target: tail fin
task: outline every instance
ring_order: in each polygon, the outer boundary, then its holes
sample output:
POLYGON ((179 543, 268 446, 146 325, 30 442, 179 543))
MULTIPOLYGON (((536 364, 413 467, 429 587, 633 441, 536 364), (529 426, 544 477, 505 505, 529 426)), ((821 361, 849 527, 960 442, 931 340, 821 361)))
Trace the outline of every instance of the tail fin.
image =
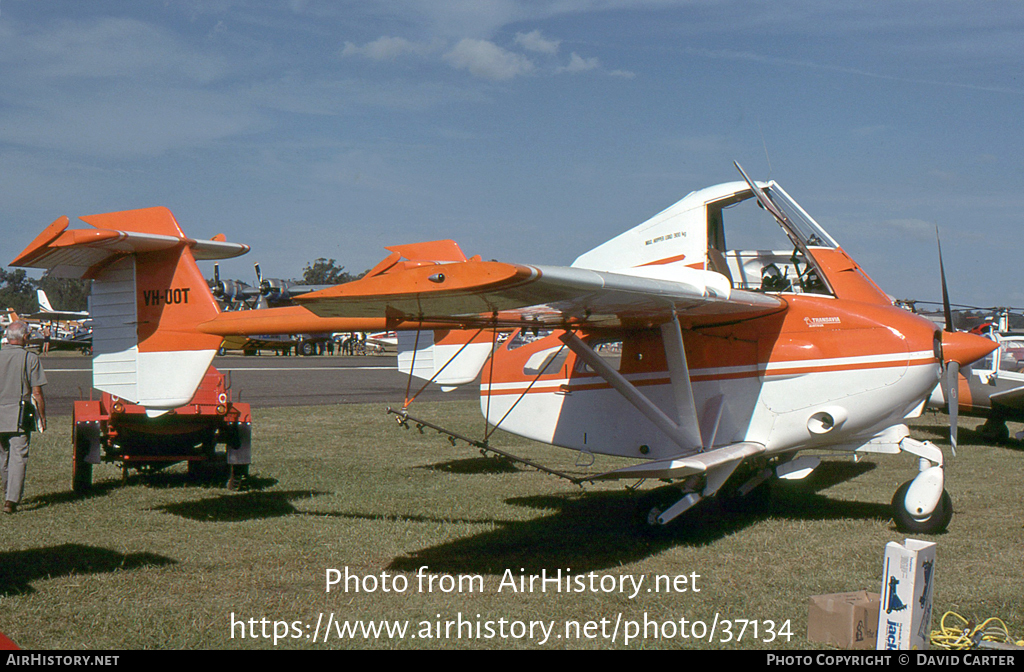
POLYGON ((40 311, 51 312, 55 312, 50 303, 46 294, 44 290, 40 289, 37 289, 37 299, 39 306, 40 311))
POLYGON ((182 406, 191 399, 221 343, 221 337, 197 332, 195 326, 214 317, 220 310, 195 260, 227 258, 248 252, 248 246, 223 242, 223 235, 205 242, 187 238, 167 208, 153 208, 81 217, 96 229, 67 230, 67 217, 55 221, 11 265, 46 268, 58 276, 92 279, 93 353, 93 384, 96 388, 158 411, 182 406))

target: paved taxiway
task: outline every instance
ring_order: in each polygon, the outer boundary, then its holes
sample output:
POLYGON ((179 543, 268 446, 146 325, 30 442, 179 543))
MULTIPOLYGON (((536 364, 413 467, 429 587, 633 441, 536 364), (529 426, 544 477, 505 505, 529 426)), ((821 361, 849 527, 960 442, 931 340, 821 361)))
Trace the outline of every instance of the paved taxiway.
MULTIPOLYGON (((285 406, 326 405, 345 403, 381 402, 400 407, 404 399, 408 377, 397 371, 395 355, 360 356, 315 356, 311 357, 266 355, 249 357, 229 355, 215 358, 214 366, 229 375, 234 400, 251 403, 254 408, 285 406)), ((74 399, 89 399, 91 384, 91 358, 77 355, 54 355, 41 358, 49 380, 45 390, 48 415, 70 415, 74 399)), ((437 386, 431 385, 419 396, 418 400, 436 400, 477 399, 479 392, 479 384, 471 384, 449 393, 443 393, 437 386)), ((411 393, 415 393, 424 382, 413 379, 411 393)))

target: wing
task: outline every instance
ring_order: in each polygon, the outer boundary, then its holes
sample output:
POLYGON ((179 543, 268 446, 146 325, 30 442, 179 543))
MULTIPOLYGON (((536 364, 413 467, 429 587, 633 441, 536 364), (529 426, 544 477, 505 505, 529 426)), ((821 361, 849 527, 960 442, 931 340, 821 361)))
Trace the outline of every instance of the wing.
POLYGON ((392 324, 415 322, 453 323, 468 326, 535 326, 552 327, 583 325, 590 327, 657 326, 669 320, 675 314, 689 326, 743 320, 785 310, 786 302, 777 296, 732 289, 727 278, 715 272, 682 267, 664 266, 632 269, 631 274, 600 271, 571 267, 534 266, 472 260, 462 262, 425 264, 384 273, 302 296, 296 301, 321 317, 387 317, 392 324))

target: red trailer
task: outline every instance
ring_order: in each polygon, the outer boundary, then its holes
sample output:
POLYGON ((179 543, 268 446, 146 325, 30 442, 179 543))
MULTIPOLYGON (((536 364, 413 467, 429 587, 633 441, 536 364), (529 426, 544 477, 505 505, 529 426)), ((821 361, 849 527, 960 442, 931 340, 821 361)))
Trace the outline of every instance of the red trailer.
POLYGON ((251 417, 249 404, 233 402, 223 374, 211 365, 189 404, 154 417, 147 415, 145 408, 103 392, 101 400, 75 401, 73 412, 73 446, 72 484, 74 492, 83 493, 91 487, 93 465, 108 462, 121 463, 125 477, 130 467, 144 473, 153 472, 183 461, 187 462, 190 474, 201 474, 224 470, 227 474, 227 488, 237 489, 251 462, 251 417), (218 443, 226 445, 224 453, 216 450, 218 443))

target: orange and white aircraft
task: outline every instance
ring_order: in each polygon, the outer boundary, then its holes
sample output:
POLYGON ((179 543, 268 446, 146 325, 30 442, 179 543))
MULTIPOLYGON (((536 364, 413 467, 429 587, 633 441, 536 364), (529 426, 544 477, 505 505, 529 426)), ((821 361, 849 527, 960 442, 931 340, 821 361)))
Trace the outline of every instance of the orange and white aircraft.
POLYGON ((943 453, 936 445, 911 439, 905 421, 918 415, 947 365, 964 366, 993 350, 994 342, 976 335, 939 331, 930 321, 899 308, 776 182, 754 182, 739 168, 744 180, 695 191, 653 218, 581 256, 569 267, 535 266, 467 258, 452 240, 390 247, 391 254, 362 279, 297 297, 298 306, 220 313, 195 260, 225 258, 247 252, 247 246, 185 237, 169 210, 157 208, 82 217, 93 229, 69 230, 66 216, 53 223, 11 263, 93 280, 94 386, 160 412, 187 403, 224 337, 244 334, 403 330, 420 332, 406 343, 401 368, 449 387, 481 378, 481 407, 491 426, 573 450, 636 458, 637 464, 586 479, 669 479, 678 485, 669 501, 652 503, 644 518, 652 526, 666 525, 702 499, 728 492, 746 493, 770 477, 801 477, 817 466, 818 458, 796 455, 803 450, 909 454, 917 458, 918 473, 893 496, 894 518, 902 529, 928 533, 946 528, 953 508, 944 487, 943 453), (753 244, 728 248, 725 235, 754 215, 753 244), (761 246, 758 236, 781 228, 783 247, 761 246), (519 330, 499 344, 496 333, 519 330))

